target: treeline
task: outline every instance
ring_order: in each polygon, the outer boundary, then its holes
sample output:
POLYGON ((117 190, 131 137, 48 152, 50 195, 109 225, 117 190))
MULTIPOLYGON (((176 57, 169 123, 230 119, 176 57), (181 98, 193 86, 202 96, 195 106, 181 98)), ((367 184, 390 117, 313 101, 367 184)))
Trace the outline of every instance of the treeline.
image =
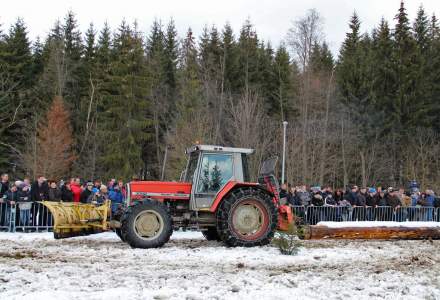
POLYGON ((184 149, 195 142, 256 148, 256 153, 249 163, 254 176, 262 160, 268 156, 280 154, 282 137, 282 120, 288 120, 287 181, 296 183, 345 185, 349 183, 368 184, 402 184, 411 179, 420 180, 423 186, 439 183, 440 146, 438 142, 440 86, 440 39, 437 19, 428 16, 421 7, 415 21, 409 21, 403 3, 392 26, 383 19, 372 33, 362 33, 357 15, 353 15, 348 33, 337 58, 333 57, 322 34, 322 20, 316 10, 311 10, 288 30, 286 41, 275 47, 259 38, 253 25, 247 19, 238 33, 233 31, 230 25, 205 27, 201 36, 195 37, 190 27, 184 37, 178 36, 173 20, 165 24, 155 20, 149 33, 140 32, 137 24, 128 24, 124 21, 114 31, 106 24, 98 32, 92 23, 85 34, 81 33, 74 14, 70 11, 62 22, 56 22, 45 40, 29 41, 25 22, 20 18, 0 37, 0 170, 33 177, 41 173, 48 177, 58 177, 73 174, 89 179, 111 177, 157 179, 177 179, 186 162, 184 149))

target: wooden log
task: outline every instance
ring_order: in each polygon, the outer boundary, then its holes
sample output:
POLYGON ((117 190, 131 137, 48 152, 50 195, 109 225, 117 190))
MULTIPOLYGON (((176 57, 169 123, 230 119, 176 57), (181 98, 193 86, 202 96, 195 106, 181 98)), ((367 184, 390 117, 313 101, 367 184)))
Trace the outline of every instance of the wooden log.
POLYGON ((313 225, 305 228, 304 233, 304 239, 402 239, 406 240, 435 239, 440 239, 440 227, 388 227, 384 226, 378 227, 351 227, 335 228, 319 225, 313 225))

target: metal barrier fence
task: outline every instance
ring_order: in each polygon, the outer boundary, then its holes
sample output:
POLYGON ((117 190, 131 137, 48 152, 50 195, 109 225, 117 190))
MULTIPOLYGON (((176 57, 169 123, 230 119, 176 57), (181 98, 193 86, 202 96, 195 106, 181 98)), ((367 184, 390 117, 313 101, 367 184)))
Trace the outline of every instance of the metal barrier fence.
MULTIPOLYGON (((428 207, 401 207, 395 209, 391 207, 364 207, 320 206, 292 206, 293 215, 300 218, 301 222, 305 224, 314 225, 322 221, 332 221, 336 222, 349 221, 353 222, 358 221, 390 221, 405 222, 403 221, 426 222, 431 221, 440 222, 440 208, 428 207)), ((12 232, 19 231, 49 231, 52 229, 53 221, 52 215, 46 207, 39 203, 18 203, 12 206, 6 203, 0 203, 0 231, 8 231, 12 232)))
POLYGON ((0 230, 12 232, 19 231, 48 231, 52 229, 53 219, 51 213, 42 203, 18 202, 16 204, 12 205, 5 203, 0 203, 0 230))
POLYGON ((314 225, 322 221, 331 221, 335 222, 352 221, 388 221, 403 222, 407 221, 422 222, 428 222, 432 221, 436 222, 440 222, 440 208, 428 207, 401 207, 397 208, 389 207, 375 207, 323 206, 293 206, 292 209, 294 215, 300 218, 301 222, 305 224, 314 225))

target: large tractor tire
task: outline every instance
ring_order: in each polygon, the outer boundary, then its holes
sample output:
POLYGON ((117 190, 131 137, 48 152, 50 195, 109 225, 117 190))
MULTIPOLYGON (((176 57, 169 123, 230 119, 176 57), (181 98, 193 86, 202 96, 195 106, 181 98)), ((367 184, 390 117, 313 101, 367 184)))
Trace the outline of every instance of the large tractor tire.
POLYGON ((123 235, 122 236, 122 232, 121 228, 116 228, 115 231, 116 235, 122 240, 120 241, 126 242, 126 241, 123 235))
POLYGON ((128 208, 121 219, 121 235, 125 241, 133 248, 155 248, 160 247, 169 241, 173 229, 172 226, 172 220, 167 210, 166 206, 159 202, 152 200, 146 199, 128 208))
POLYGON ((221 241, 220 235, 218 234, 217 229, 216 227, 208 227, 208 229, 202 231, 203 236, 209 241, 221 241))
POLYGON ((248 247, 259 246, 269 244, 274 235, 276 229, 278 216, 276 207, 272 200, 272 197, 267 193, 259 189, 246 187, 247 188, 237 188, 227 195, 220 205, 217 211, 217 230, 220 234, 220 238, 229 246, 235 247, 236 246, 248 247))

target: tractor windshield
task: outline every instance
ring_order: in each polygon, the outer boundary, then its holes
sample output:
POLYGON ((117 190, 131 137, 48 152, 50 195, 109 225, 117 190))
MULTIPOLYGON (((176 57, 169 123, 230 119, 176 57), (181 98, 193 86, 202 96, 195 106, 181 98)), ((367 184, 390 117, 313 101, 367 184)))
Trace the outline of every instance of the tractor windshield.
POLYGON ((186 182, 192 182, 194 177, 198 162, 199 154, 199 152, 192 152, 190 155, 190 157, 184 180, 186 182))

